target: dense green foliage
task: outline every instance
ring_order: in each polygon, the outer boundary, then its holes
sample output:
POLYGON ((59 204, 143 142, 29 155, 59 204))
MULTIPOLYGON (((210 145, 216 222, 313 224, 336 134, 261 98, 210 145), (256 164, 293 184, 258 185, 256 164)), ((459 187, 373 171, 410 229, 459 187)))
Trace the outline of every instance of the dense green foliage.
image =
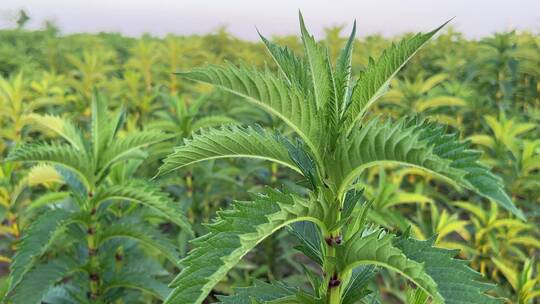
POLYGON ((60 35, 52 25, 42 31, 0 30, 0 151, 3 159, 0 172, 2 295, 11 303, 152 303, 167 298, 169 303, 309 303, 427 303, 428 298, 447 303, 498 303, 501 297, 512 303, 533 303, 540 294, 538 271, 540 168, 540 39, 533 34, 508 32, 471 42, 449 28, 432 40, 433 33, 404 36, 393 43, 379 36, 342 38, 341 27, 327 29, 324 41, 316 42, 301 20, 301 37, 263 38, 260 43, 237 40, 223 29, 207 36, 127 38, 117 34, 60 35))

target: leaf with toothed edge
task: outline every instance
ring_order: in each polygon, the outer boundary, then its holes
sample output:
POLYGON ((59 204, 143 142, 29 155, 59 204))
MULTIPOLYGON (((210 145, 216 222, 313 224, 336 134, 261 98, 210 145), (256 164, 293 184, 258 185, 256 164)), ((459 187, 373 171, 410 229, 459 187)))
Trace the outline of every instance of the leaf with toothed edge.
POLYGON ((346 45, 340 52, 336 62, 335 73, 336 93, 337 99, 340 104, 340 111, 343 111, 348 103, 350 96, 350 87, 352 64, 352 55, 354 44, 356 32, 356 21, 355 21, 350 35, 346 45))
POLYGON ((306 149, 301 141, 297 140, 295 144, 291 143, 290 141, 285 138, 281 137, 275 137, 287 148, 289 156, 296 165, 299 170, 304 176, 308 181, 311 186, 311 189, 317 189, 320 181, 318 177, 316 163, 306 149))
POLYGON ((45 303, 41 301, 48 291, 57 283, 81 266, 79 265, 68 257, 63 256, 63 257, 44 263, 39 264, 32 268, 14 290, 13 295, 10 299, 13 304, 32 304, 45 303))
POLYGON ((393 163, 420 168, 441 177, 452 184, 466 188, 482 196, 493 200, 520 218, 524 219, 522 212, 517 209, 505 192, 501 179, 490 172, 488 168, 479 162, 480 152, 470 149, 468 142, 460 141, 456 134, 448 134, 444 126, 425 120, 404 117, 395 122, 389 119, 383 122, 378 118, 374 118, 361 128, 353 130, 349 138, 340 140, 340 145, 347 148, 338 150, 337 161, 338 169, 333 171, 336 175, 334 179, 340 183, 340 189, 346 189, 361 172, 370 166, 393 163))
POLYGON ((13 258, 13 262, 10 266, 11 273, 10 275, 11 279, 10 292, 14 290, 24 278, 36 262, 39 257, 49 248, 56 238, 66 226, 71 223, 76 214, 67 211, 62 209, 51 209, 42 214, 30 225, 28 229, 23 232, 23 237, 13 258))
POLYGON ((131 222, 123 220, 125 221, 118 221, 105 228, 98 234, 99 242, 102 243, 115 238, 125 238, 135 240, 142 244, 157 250, 173 263, 177 263, 179 259, 179 253, 172 241, 170 241, 167 237, 157 230, 150 226, 146 226, 139 222, 131 222))
POLYGON ((370 292, 367 288, 367 286, 377 273, 375 266, 371 265, 354 268, 352 272, 351 278, 349 282, 343 291, 342 302, 344 304, 352 304, 357 303, 361 299, 368 295, 370 292))
POLYGON ((448 21, 434 30, 425 34, 417 34, 412 37, 404 39, 398 43, 393 45, 384 51, 377 61, 370 60, 366 70, 361 73, 352 91, 352 96, 345 113, 344 131, 350 132, 358 121, 362 118, 368 109, 386 90, 390 81, 418 50, 441 29, 450 21, 448 21))
POLYGON ((271 42, 259 33, 260 36, 269 52, 281 71, 283 75, 291 84, 296 86, 299 90, 305 90, 306 95, 309 93, 310 87, 308 78, 309 76, 307 72, 308 70, 307 65, 303 59, 296 56, 290 48, 279 46, 271 42))
POLYGON ((210 66, 206 68, 197 68, 189 72, 176 73, 185 78, 204 83, 211 84, 218 88, 244 98, 248 102, 279 118, 295 131, 313 151, 317 151, 317 144, 322 134, 324 125, 323 118, 318 112, 316 104, 306 99, 306 95, 296 87, 291 87, 286 80, 268 71, 261 72, 250 68, 229 65, 226 67, 210 66))
POLYGON ((52 115, 48 115, 30 114, 28 117, 31 122, 43 128, 51 130, 59 135, 69 142, 73 146, 78 150, 82 152, 87 153, 86 147, 84 143, 82 134, 80 130, 74 125, 69 121, 57 116, 52 115))
POLYGON ((286 286, 278 282, 271 284, 259 280, 255 280, 254 284, 248 287, 236 288, 234 294, 230 296, 217 296, 221 304, 252 304, 254 299, 259 303, 265 303, 274 300, 291 296, 295 294, 295 289, 286 286))
POLYGON ((409 258, 398 248, 393 245, 394 235, 386 234, 383 230, 379 230, 365 236, 360 231, 342 246, 337 248, 336 253, 339 273, 346 273, 358 266, 365 265, 373 265, 383 267, 396 272, 404 276, 426 292, 437 302, 443 299, 437 288, 437 284, 428 274, 421 263, 415 261, 409 258))
POLYGON ((141 291, 148 294, 155 296, 161 300, 165 299, 170 291, 166 284, 159 281, 155 278, 151 276, 146 273, 136 272, 127 272, 123 271, 116 274, 114 278, 106 284, 104 292, 117 288, 127 288, 141 291))
POLYGON ((304 253, 308 257, 321 266, 323 263, 323 250, 321 247, 321 243, 322 237, 318 228, 314 223, 308 221, 304 221, 291 224, 289 230, 294 237, 301 243, 294 248, 304 253))
POLYGON ((114 140, 108 148, 104 150, 99 160, 99 166, 103 171, 116 162, 121 161, 129 157, 132 152, 144 147, 161 142, 170 138, 171 138, 171 135, 156 131, 138 131, 140 132, 130 133, 125 137, 114 140))
POLYGON ((25 144, 11 151, 5 161, 37 162, 54 164, 60 166, 62 166, 76 173, 87 188, 90 183, 93 169, 88 157, 86 154, 67 144, 51 143, 33 143, 29 144, 25 144))
POLYGON ((394 245, 407 255, 407 257, 424 265, 424 269, 437 284, 437 288, 443 299, 445 304, 459 304, 463 303, 478 304, 489 304, 504 303, 500 300, 484 294, 494 286, 479 281, 483 276, 467 266, 467 261, 455 259, 459 251, 433 247, 435 238, 424 241, 415 240, 405 236, 394 239, 394 245))
POLYGON ((269 160, 282 164, 296 171, 300 171, 289 155, 287 148, 283 145, 283 140, 277 135, 265 130, 258 126, 252 127, 230 126, 224 126, 218 129, 214 128, 201 131, 193 135, 193 138, 184 140, 184 145, 177 147, 174 152, 165 159, 164 164, 160 167, 158 175, 162 175, 177 169, 199 162, 212 159, 227 158, 253 158, 269 160))
POLYGON ((302 40, 310 73, 309 72, 309 77, 311 80, 311 85, 313 88, 313 93, 317 107, 321 109, 331 100, 336 100, 335 95, 335 89, 334 80, 326 47, 322 45, 317 44, 313 36, 309 34, 305 25, 302 14, 299 12, 300 27, 302 40))
POLYGON ((166 193, 160 191, 160 189, 146 182, 132 182, 130 183, 99 187, 92 201, 97 205, 107 200, 126 201, 133 202, 157 211, 163 216, 172 222, 184 229, 187 233, 192 234, 191 226, 185 215, 183 210, 178 203, 171 200, 166 193))
POLYGON ((172 291, 165 303, 190 303, 199 304, 203 301, 213 288, 242 257, 264 239, 279 229, 292 223, 305 220, 317 222, 324 230, 324 225, 319 219, 324 218, 328 210, 315 200, 304 199, 291 194, 286 194, 268 188, 264 195, 257 195, 252 202, 235 202, 231 209, 220 211, 216 220, 207 226, 209 233, 193 241, 194 249, 180 263, 183 270, 171 283, 172 291))

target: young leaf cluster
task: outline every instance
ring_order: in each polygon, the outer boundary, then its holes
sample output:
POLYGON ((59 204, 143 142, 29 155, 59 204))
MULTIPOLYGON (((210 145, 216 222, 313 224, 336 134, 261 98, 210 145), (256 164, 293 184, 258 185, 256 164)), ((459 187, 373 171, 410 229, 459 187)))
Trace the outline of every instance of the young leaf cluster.
POLYGON ((59 202, 46 200, 34 209, 37 214, 29 226, 24 231, 11 265, 11 280, 7 294, 12 303, 30 304, 74 299, 78 303, 112 303, 134 292, 142 292, 145 297, 164 298, 169 290, 160 278, 166 269, 152 265, 158 257, 163 257, 175 265, 180 257, 170 238, 157 230, 147 219, 158 217, 163 222, 174 223, 189 233, 191 228, 179 204, 172 200, 153 183, 137 179, 128 175, 123 178, 126 182, 114 177, 121 172, 131 172, 140 165, 145 156, 142 148, 167 140, 170 136, 156 131, 138 131, 120 137, 124 114, 121 110, 112 119, 108 114, 105 99, 95 91, 92 103, 91 129, 88 137, 72 123, 57 116, 32 114, 31 120, 38 128, 49 129, 65 140, 46 143, 32 143, 21 145, 9 154, 7 161, 37 163, 42 172, 41 177, 46 178, 46 173, 57 177, 64 184, 66 196, 59 202))

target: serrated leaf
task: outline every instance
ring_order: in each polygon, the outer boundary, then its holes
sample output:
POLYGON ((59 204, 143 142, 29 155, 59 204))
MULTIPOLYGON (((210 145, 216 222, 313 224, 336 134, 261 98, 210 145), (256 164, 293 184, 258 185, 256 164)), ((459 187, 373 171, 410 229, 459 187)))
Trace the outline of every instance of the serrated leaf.
POLYGON ((371 61, 366 70, 361 73, 352 92, 351 100, 345 112, 346 116, 344 127, 347 133, 351 131, 355 125, 372 105, 384 92, 387 88, 390 81, 418 50, 446 24, 446 23, 436 29, 426 34, 418 34, 412 37, 404 39, 383 52, 377 61, 371 61))
POLYGON ((51 165, 43 164, 39 164, 32 167, 29 171, 27 175, 28 186, 44 185, 47 186, 51 184, 62 182, 62 178, 59 172, 51 165))
POLYGON ((502 301, 491 297, 485 294, 487 290, 491 289, 491 285, 480 282, 481 275, 467 266, 467 261, 460 260, 453 258, 457 255, 458 251, 433 247, 434 242, 434 238, 426 241, 421 241, 405 238, 399 238, 394 241, 394 245, 398 248, 409 258, 423 264, 426 272, 437 284, 437 288, 443 299, 445 304, 459 304, 464 303, 477 304, 502 303, 502 301))
POLYGON ((150 276, 146 273, 136 272, 119 272, 121 273, 116 273, 114 277, 111 281, 107 282, 104 292, 117 288, 126 288, 139 290, 143 292, 154 296, 162 300, 166 298, 170 291, 167 285, 150 276))
POLYGON ((45 143, 31 144, 23 145, 11 151, 6 160, 7 161, 40 162, 49 163, 62 166, 76 173, 85 182, 85 186, 88 186, 92 175, 92 169, 90 161, 84 153, 82 153, 72 146, 67 144, 45 143))
POLYGON ((317 170, 317 165, 311 156, 304 147, 301 141, 298 141, 294 144, 284 138, 279 138, 279 141, 288 149, 289 156, 292 161, 308 181, 311 185, 311 189, 317 189, 320 181, 319 176, 317 170))
POLYGON ((252 304, 254 299, 259 303, 265 303, 274 300, 287 297, 295 294, 295 290, 280 283, 279 282, 271 284, 256 279, 252 286, 240 288, 236 288, 233 296, 217 296, 221 304, 252 304))
POLYGON ((57 116, 52 115, 48 115, 30 114, 28 117, 29 120, 43 128, 48 129, 53 131, 62 137, 78 150, 82 152, 86 153, 86 147, 84 143, 81 131, 76 127, 69 121, 57 116))
POLYGON ((129 133, 126 137, 115 139, 107 149, 103 151, 102 156, 99 160, 99 167, 102 171, 105 170, 115 163, 126 159, 130 157, 134 151, 139 149, 171 138, 171 135, 166 134, 158 131, 138 131, 140 132, 129 133))
POLYGON ((158 176, 186 166, 199 162, 212 159, 245 157, 243 158, 255 158, 273 161, 291 168, 296 171, 300 171, 290 157, 287 148, 283 145, 281 140, 273 134, 259 127, 225 126, 219 129, 213 129, 203 130, 199 133, 194 135, 191 140, 185 140, 184 145, 177 147, 174 152, 165 159, 164 164, 160 167, 158 176))
POLYGON ((53 192, 48 192, 36 198, 26 207, 28 211, 38 208, 42 207, 50 203, 58 202, 64 200, 70 196, 70 192, 64 191, 51 191, 53 192))
POLYGON ((370 292, 367 288, 367 286, 377 273, 375 266, 371 265, 363 266, 353 269, 351 277, 348 284, 343 291, 342 298, 342 304, 351 304, 358 303, 358 301, 368 295, 370 292))
POLYGON ((321 247, 321 243, 322 239, 320 232, 318 228, 315 223, 304 221, 291 224, 289 231, 300 241, 300 245, 299 245, 294 248, 304 253, 308 257, 321 266, 323 263, 323 251, 321 247))
POLYGON ((100 244, 114 238, 127 238, 135 240, 158 251, 168 258, 172 263, 177 263, 179 259, 179 255, 175 245, 167 237, 156 230, 151 226, 147 225, 143 225, 139 222, 118 221, 100 230, 98 236, 100 244))
POLYGON ((199 130, 213 127, 217 127, 221 125, 227 125, 240 124, 240 122, 233 118, 227 116, 219 115, 206 115, 206 116, 199 118, 192 124, 191 129, 194 132, 199 130))
POLYGON ((358 266, 365 265, 374 265, 383 267, 396 272, 402 275, 413 282, 429 294, 436 301, 442 300, 441 295, 437 289, 437 284, 427 273, 422 264, 410 259, 399 249, 393 246, 393 242, 394 236, 389 234, 382 235, 381 231, 376 231, 366 236, 362 236, 362 233, 358 233, 342 246, 337 248, 336 252, 338 267, 340 273, 346 273, 358 266))
POLYGON ((332 172, 341 172, 342 176, 336 176, 336 180, 340 181, 342 192, 366 168, 377 164, 394 163, 416 167, 427 171, 444 179, 449 182, 469 189, 480 195, 493 200, 522 219, 524 214, 516 208, 504 190, 501 179, 492 174, 486 167, 479 162, 480 153, 469 148, 468 142, 460 141, 456 134, 446 134, 446 127, 426 120, 405 117, 395 122, 389 120, 381 123, 378 118, 373 119, 359 130, 354 130, 348 139, 342 139, 341 144, 346 148, 338 151, 339 169, 332 172))
POLYGON ((310 88, 308 70, 307 65, 303 59, 296 56, 292 50, 287 47, 281 47, 271 42, 259 33, 260 37, 264 43, 267 49, 278 66, 283 75, 291 85, 293 85, 302 90, 306 90, 307 94, 310 88))
POLYGON ((336 64, 335 81, 336 93, 337 99, 341 108, 340 111, 343 111, 348 102, 350 95, 350 83, 351 79, 352 59, 352 55, 354 44, 356 32, 356 21, 355 21, 350 35, 346 45, 340 52, 337 59, 336 64))
POLYGON ((107 110, 107 106, 103 96, 95 89, 94 90, 92 96, 92 101, 91 106, 92 110, 91 121, 92 154, 94 156, 94 160, 98 160, 101 152, 104 148, 109 142, 112 135, 110 133, 110 123, 108 120, 107 110))
POLYGON ((343 209, 341 215, 342 218, 348 218, 352 213, 354 209, 357 205, 362 199, 363 197, 364 189, 360 190, 352 189, 346 193, 343 205, 343 209))
POLYGON ((56 236, 61 233, 63 228, 67 225, 71 223, 72 213, 62 209, 53 209, 47 211, 41 215, 31 224, 27 230, 23 231, 23 236, 17 250, 10 268, 11 272, 11 281, 10 292, 16 288, 28 271, 32 268, 36 261, 49 247, 54 241, 56 236))
POLYGON ((299 17, 302 40, 306 57, 310 72, 309 77, 313 89, 313 93, 317 107, 321 109, 324 107, 329 116, 331 123, 334 127, 337 126, 337 121, 341 111, 341 108, 337 99, 334 78, 327 50, 323 45, 317 44, 313 36, 309 34, 305 25, 302 14, 299 12, 299 17))
POLYGON ((253 202, 235 202, 232 209, 219 212, 218 217, 213 223, 208 225, 209 233, 193 241, 194 249, 181 261, 182 271, 171 284, 174 289, 167 299, 165 303, 192 303, 197 304, 202 303, 211 290, 242 257, 264 239, 280 228, 298 221, 312 220, 324 225, 317 219, 325 217, 326 210, 316 201, 307 200, 290 194, 285 194, 269 189, 265 195, 258 195, 253 202))
POLYGON ((64 183, 69 186, 71 191, 80 201, 84 201, 84 199, 88 194, 89 185, 85 184, 85 180, 78 174, 72 170, 68 169, 63 166, 59 165, 55 165, 55 169, 61 176, 64 183))
POLYGON ((182 228, 187 232, 191 234, 192 233, 191 226, 186 217, 183 210, 178 202, 172 201, 166 193, 160 191, 160 189, 146 182, 131 182, 131 183, 107 186, 103 186, 99 188, 93 199, 94 203, 98 205, 107 200, 121 200, 134 202, 157 211, 165 217, 182 228))
POLYGON ((43 299, 43 303, 66 304, 71 304, 81 302, 80 300, 78 301, 75 296, 72 295, 73 292, 68 288, 72 286, 60 285, 56 285, 49 289, 49 290, 43 299))
POLYGON ((306 95, 297 88, 290 86, 286 80, 276 76, 267 71, 263 72, 243 67, 237 67, 230 65, 224 68, 215 66, 211 66, 206 68, 197 68, 190 72, 177 73, 181 76, 196 81, 211 84, 221 89, 242 97, 247 101, 259 107, 282 120, 297 133, 310 148, 316 153, 323 129, 323 117, 318 112, 315 103, 306 101, 306 95))
POLYGON ((25 277, 15 289, 13 297, 10 297, 14 304, 37 304, 42 303, 42 299, 49 290, 78 266, 77 264, 70 261, 66 256, 61 259, 57 259, 43 264, 39 264, 29 271, 25 277))

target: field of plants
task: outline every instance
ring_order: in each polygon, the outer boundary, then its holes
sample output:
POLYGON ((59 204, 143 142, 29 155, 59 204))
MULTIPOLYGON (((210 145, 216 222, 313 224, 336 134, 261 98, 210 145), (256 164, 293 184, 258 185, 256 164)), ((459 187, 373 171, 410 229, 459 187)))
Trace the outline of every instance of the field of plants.
POLYGON ((174 303, 305 303, 450 303, 540 303, 540 99, 540 35, 524 32, 506 32, 471 41, 449 26, 430 32, 387 39, 376 35, 357 38, 353 26, 327 28, 321 42, 312 38, 301 18, 298 36, 262 37, 261 42, 241 41, 223 28, 206 35, 132 38, 113 33, 62 35, 52 23, 43 30, 0 30, 0 297, 4 303, 174 303))

